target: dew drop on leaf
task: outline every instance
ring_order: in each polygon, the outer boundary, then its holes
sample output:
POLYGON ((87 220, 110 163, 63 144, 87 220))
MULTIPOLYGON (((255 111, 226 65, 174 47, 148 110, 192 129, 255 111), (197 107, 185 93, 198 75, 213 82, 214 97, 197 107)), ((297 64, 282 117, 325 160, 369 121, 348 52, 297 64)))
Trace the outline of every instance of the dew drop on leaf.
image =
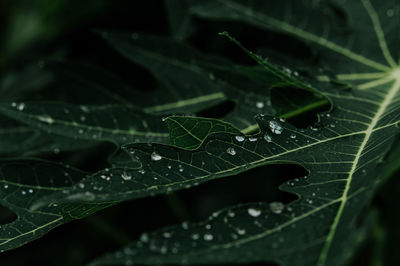
POLYGON ((249 137, 249 141, 252 142, 258 141, 257 140, 257 138, 255 137, 249 137))
POLYGON ((236 155, 236 150, 234 148, 230 147, 226 150, 227 153, 233 156, 234 155, 236 155))
POLYGON ((213 240, 213 238, 214 238, 212 234, 206 233, 208 234, 204 234, 204 238, 203 236, 204 240, 209 241, 213 240))
POLYGON ((270 121, 269 122, 269 127, 272 133, 277 134, 281 134, 283 130, 283 127, 276 121, 272 120, 270 121))
POLYGON ((149 241, 149 238, 147 233, 143 233, 142 235, 141 233, 140 240, 141 241, 145 243, 149 241))
POLYGON ((121 175, 122 179, 127 181, 132 179, 132 176, 128 174, 125 172, 124 171, 121 175))
POLYGON ((19 103, 16 108, 18 109, 16 110, 23 111, 25 108, 25 104, 23 103, 19 103))
POLYGON ((296 135, 295 134, 291 134, 290 137, 292 139, 296 139, 296 135))
POLYGON ((265 133, 264 138, 268 143, 271 143, 272 141, 272 137, 267 134, 266 135, 265 133))
POLYGON ((242 142, 246 139, 242 136, 236 136, 235 138, 238 142, 242 142))
POLYGON ((261 210, 253 208, 249 208, 248 210, 248 214, 253 217, 257 217, 260 216, 261 212, 261 210))
POLYGON ((45 115, 46 116, 38 116, 38 120, 39 120, 46 123, 51 124, 54 122, 54 119, 49 116, 45 115))
POLYGON ((264 103, 262 102, 257 102, 256 105, 257 108, 262 109, 264 107, 264 103))
POLYGON ((270 210, 274 213, 277 214, 283 213, 282 212, 284 208, 284 204, 280 202, 273 202, 269 203, 270 210))
POLYGON ((158 161, 162 159, 162 156, 160 155, 155 152, 154 151, 151 155, 151 160, 154 161, 158 161))

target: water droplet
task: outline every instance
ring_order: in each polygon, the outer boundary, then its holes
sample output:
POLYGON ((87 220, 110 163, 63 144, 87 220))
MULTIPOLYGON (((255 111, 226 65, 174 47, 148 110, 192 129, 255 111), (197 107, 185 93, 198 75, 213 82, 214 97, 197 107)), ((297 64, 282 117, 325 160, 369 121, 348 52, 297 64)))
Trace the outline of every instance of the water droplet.
POLYGON ((329 114, 328 112, 326 115, 327 118, 330 118, 331 116, 330 112, 329 114))
POLYGON ((80 119, 83 123, 86 119, 86 117, 84 116, 80 116, 80 119))
POLYGON ((33 189, 28 189, 28 193, 32 194, 33 193, 33 189))
POLYGON ((166 254, 167 252, 167 248, 164 246, 163 245, 160 249, 160 251, 162 254, 166 254))
POLYGON ((140 240, 141 241, 145 243, 149 241, 149 238, 147 233, 143 233, 142 235, 141 233, 140 240))
POLYGON ((256 137, 249 137, 249 141, 252 142, 254 142, 258 140, 256 137))
POLYGON ((79 129, 78 133, 81 134, 85 133, 84 132, 84 130, 83 129, 79 129))
POLYGON ((6 185, 4 185, 4 188, 7 189, 9 187, 6 183, 6 185))
POLYGON ((87 106, 83 105, 81 105, 80 108, 83 112, 88 113, 90 112, 90 110, 87 106))
POLYGON ((253 217, 257 217, 260 216, 261 212, 261 210, 253 208, 249 208, 248 210, 248 214, 253 217))
POLYGON ((143 169, 140 169, 138 172, 141 174, 145 174, 147 172, 143 169))
POLYGON ((233 218, 235 215, 235 213, 231 211, 229 211, 228 214, 229 217, 233 218))
POLYGON ((282 122, 285 122, 287 120, 284 118, 280 118, 278 119, 282 122))
POLYGON ((210 73, 209 76, 210 81, 211 80, 215 80, 215 77, 213 73, 210 73))
POLYGON ((393 9, 389 9, 386 11, 386 15, 389 17, 393 17, 395 13, 393 9))
POLYGON ((59 148, 55 148, 53 151, 54 154, 59 154, 60 153, 60 149, 59 148))
POLYGON ((264 103, 262 102, 257 102, 256 105, 257 108, 262 109, 264 107, 264 103))
POLYGON ((243 136, 235 136, 235 139, 239 142, 243 142, 245 139, 245 137, 243 136))
POLYGON ((23 195, 26 195, 26 191, 21 191, 22 196, 23 195))
POLYGON ((173 235, 169 232, 164 232, 163 235, 164 238, 169 238, 173 235))
POLYGON ((23 111, 25 108, 25 104, 23 103, 19 103, 16 108, 18 109, 16 110, 23 111))
POLYGON ((191 237, 193 240, 198 240, 199 239, 199 235, 197 234, 192 234, 191 237))
POLYGON ((244 229, 237 229, 237 233, 240 235, 242 235, 246 234, 246 230, 244 229))
POLYGON ((264 137, 265 140, 270 143, 272 142, 272 137, 267 134, 265 134, 264 137))
POLYGON ((46 123, 51 124, 54 122, 54 119, 49 116, 45 115, 43 116, 39 116, 37 117, 38 119, 39 120, 46 123))
POLYGON ((121 175, 121 177, 122 179, 127 181, 132 179, 132 176, 128 174, 125 172, 124 171, 121 175))
POLYGON ((296 139, 296 135, 295 134, 291 134, 290 137, 292 139, 296 139))
POLYGON ((284 204, 280 202, 273 202, 269 203, 270 210, 274 213, 277 214, 283 213, 282 212, 284 208, 284 204))
POLYGON ((335 125, 334 124, 330 124, 331 129, 332 128, 335 128, 335 125))
POLYGON ((154 151, 151 155, 151 160, 154 161, 158 161, 162 159, 162 156, 161 156, 155 152, 154 151))
POLYGON ((276 121, 272 120, 270 121, 269 122, 269 127, 272 133, 277 134, 281 134, 283 130, 283 127, 276 121))
POLYGON ((206 233, 208 234, 204 234, 203 238, 205 239, 203 240, 210 241, 214 239, 212 238, 214 238, 212 234, 206 233))
POLYGON ((233 156, 234 155, 236 155, 236 150, 234 148, 230 147, 226 150, 227 153, 233 156))
POLYGON ((80 183, 78 184, 79 188, 84 189, 85 186, 84 183, 80 183))

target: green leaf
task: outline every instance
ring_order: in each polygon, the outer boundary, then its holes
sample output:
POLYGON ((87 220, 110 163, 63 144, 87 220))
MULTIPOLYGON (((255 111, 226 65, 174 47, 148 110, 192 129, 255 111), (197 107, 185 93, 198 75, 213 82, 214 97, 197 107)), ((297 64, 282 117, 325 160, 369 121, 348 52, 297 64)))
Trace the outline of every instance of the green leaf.
MULTIPOLYGON (((147 112, 151 113, 170 114, 175 112, 186 113, 198 112, 228 100, 235 103, 234 109, 222 118, 241 130, 245 133, 256 132, 258 128, 252 117, 260 112, 271 115, 276 113, 272 108, 270 96, 270 88, 278 86, 291 86, 295 88, 307 88, 306 84, 297 82, 298 72, 288 73, 288 69, 283 69, 287 72, 282 72, 280 68, 268 62, 264 62, 264 66, 268 66, 267 71, 262 68, 234 65, 218 57, 205 55, 184 44, 163 38, 151 36, 142 36, 132 39, 129 34, 107 32, 102 34, 110 44, 128 59, 148 69, 157 79, 159 83, 159 87, 150 98, 148 94, 135 97, 135 104, 143 108, 147 112), (169 94, 168 99, 163 95, 169 94)), ((313 97, 311 102, 320 102, 321 98, 313 97)), ((292 110, 297 110, 299 106, 294 106, 292 110)), ((290 110, 289 105, 285 110, 290 110)))
POLYGON ((235 128, 230 124, 219 120, 213 119, 201 118, 172 116, 166 118, 165 121, 168 125, 171 143, 176 146, 187 149, 195 149, 199 147, 207 136, 214 133, 219 133, 223 132, 240 134, 239 130, 235 128))
POLYGON ((40 160, 26 159, 15 160, 3 159, 0 162, 0 205, 9 209, 17 215, 17 219, 9 223, 0 225, 0 252, 16 248, 36 239, 42 236, 52 229, 66 222, 76 219, 82 218, 94 212, 111 205, 110 203, 106 204, 79 204, 59 205, 55 204, 47 206, 39 211, 32 211, 28 209, 31 203, 56 191, 61 191, 67 187, 73 185, 84 177, 85 173, 69 166, 49 162, 40 160))
MULTIPOLYGON (((257 120, 261 130, 255 142, 248 139, 241 141, 236 140, 234 135, 223 133, 210 135, 196 151, 187 151, 163 145, 128 145, 124 148, 142 163, 145 179, 133 171, 129 173, 132 178, 131 189, 123 190, 119 187, 96 196, 98 200, 142 197, 147 193, 163 193, 177 189, 183 189, 212 179, 230 176, 262 165, 281 162, 301 164, 311 173, 307 177, 282 184, 279 189, 297 195, 298 199, 286 205, 277 202, 240 205, 216 213, 205 222, 181 225, 162 229, 146 235, 121 251, 96 260, 92 265, 114 265, 131 262, 144 265, 165 264, 203 264, 226 263, 278 262, 282 265, 344 265, 348 259, 348 253, 357 241, 354 233, 361 213, 373 194, 382 169, 381 163, 398 133, 400 88, 399 41, 397 32, 399 27, 398 13, 399 5, 397 1, 336 1, 334 5, 327 5, 328 1, 221 1, 197 1, 193 11, 198 15, 209 18, 240 20, 258 27, 275 30, 292 35, 320 48, 322 65, 329 66, 334 73, 335 79, 351 84, 352 90, 336 90, 330 89, 317 82, 319 90, 334 103, 332 112, 321 114, 319 118, 319 126, 301 130, 270 116, 258 116, 257 120), (340 9, 346 19, 338 18, 335 7, 340 9)), ((329 86, 330 77, 319 75, 318 80, 329 86)))
POLYGON ((96 106, 76 105, 49 103, 13 103, 11 104, 0 104, 0 112, 5 115, 48 132, 76 139, 83 139, 96 141, 101 140, 110 141, 119 144, 134 142, 147 142, 151 141, 163 143, 168 143, 168 134, 167 129, 164 125, 160 123, 161 117, 142 113, 133 107, 123 106, 96 106))

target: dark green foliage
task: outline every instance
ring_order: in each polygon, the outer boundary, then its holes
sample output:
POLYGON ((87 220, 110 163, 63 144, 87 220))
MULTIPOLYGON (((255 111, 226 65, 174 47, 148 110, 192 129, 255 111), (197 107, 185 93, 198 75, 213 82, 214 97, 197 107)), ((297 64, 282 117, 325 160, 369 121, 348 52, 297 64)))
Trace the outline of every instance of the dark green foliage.
MULTIPOLYGON (((394 247, 400 239, 395 225, 399 215, 391 205, 398 201, 396 193, 399 162, 398 126, 400 121, 400 57, 399 53, 400 3, 395 0, 329 0, 274 1, 252 0, 167 0, 144 3, 108 3, 101 1, 94 7, 82 7, 75 17, 78 23, 58 20, 57 15, 71 5, 64 0, 30 7, 23 1, 10 5, 17 15, 6 17, 7 26, 0 56, 0 164, 0 262, 32 264, 11 254, 30 254, 32 246, 45 247, 49 230, 62 225, 58 232, 66 231, 72 219, 90 223, 81 238, 90 239, 95 235, 106 236, 100 249, 70 248, 58 252, 59 256, 79 255, 70 260, 43 259, 42 264, 82 265, 215 265, 274 263, 287 266, 396 265, 400 262, 394 247), (15 29, 24 25, 33 27, 17 38, 15 29), (129 9, 135 9, 134 23, 128 24, 122 18, 131 16, 129 9), (73 41, 63 43, 62 35, 70 32, 73 41), (31 21, 21 20, 21 15, 32 13, 31 21), (43 26, 45 18, 55 24, 43 26), (84 33, 78 32, 79 25, 84 26, 84 33), (46 238, 28 243, 46 234, 46 238), (108 12, 116 13, 106 20, 108 12), (150 211, 149 221, 143 216, 150 211), (156 11, 150 5, 160 5, 156 11)), ((87 245, 100 246, 98 239, 87 245)))

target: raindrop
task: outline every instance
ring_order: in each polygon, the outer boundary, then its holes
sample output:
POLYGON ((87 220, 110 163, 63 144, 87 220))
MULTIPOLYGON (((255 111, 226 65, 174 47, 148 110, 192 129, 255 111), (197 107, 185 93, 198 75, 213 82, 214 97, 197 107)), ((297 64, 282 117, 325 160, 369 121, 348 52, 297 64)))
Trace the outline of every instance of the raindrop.
POLYGON ((121 175, 122 179, 127 181, 132 179, 132 176, 128 174, 125 172, 124 171, 121 175))
POLYGON ((163 235, 164 238, 169 238, 173 235, 169 232, 164 232, 163 235))
POLYGON ((28 193, 32 194, 33 193, 33 189, 28 189, 28 193))
POLYGON ((88 113, 90 112, 89 108, 87 106, 81 105, 80 108, 83 112, 88 113))
POLYGON ((272 142, 272 137, 267 134, 265 134, 264 137, 265 140, 270 143, 272 142))
POLYGON ((240 235, 242 235, 246 234, 246 230, 244 229, 237 229, 237 233, 240 235))
POLYGON ((147 172, 143 169, 140 169, 138 172, 141 174, 145 174, 147 172))
POLYGON ((84 132, 84 130, 83 129, 79 129, 78 133, 81 134, 85 133, 84 132))
POLYGON ((234 155, 236 155, 236 152, 234 148, 230 147, 226 150, 227 153, 233 156, 234 155))
POLYGON ((335 125, 334 124, 330 124, 331 129, 332 128, 335 128, 335 125))
POLYGON ((203 240, 210 241, 214 239, 212 238, 214 238, 212 234, 206 233, 208 234, 204 234, 203 238, 205 239, 203 240))
POLYGON ((151 160, 154 161, 158 161, 162 159, 162 156, 161 156, 155 152, 154 151, 151 155, 151 160))
POLYGON ((257 217, 260 216, 261 212, 261 210, 252 208, 249 208, 248 210, 248 214, 253 217, 257 217))
POLYGON ((387 16, 389 17, 393 17, 395 13, 393 9, 388 9, 386 12, 387 16))
POLYGON ((85 186, 84 183, 79 183, 78 186, 82 189, 84 189, 85 186))
POLYGON ((282 122, 285 122, 287 120, 284 118, 280 118, 278 119, 282 122))
POLYGON ((6 183, 6 185, 4 185, 4 188, 7 189, 9 187, 6 183))
POLYGON ((39 116, 37 117, 38 119, 39 120, 46 123, 51 124, 54 122, 54 119, 49 116, 45 115, 46 116, 39 116))
POLYGON ((86 119, 86 117, 84 116, 80 116, 80 119, 83 123, 86 119))
POLYGON ((149 238, 147 233, 143 233, 142 235, 141 233, 140 240, 141 241, 145 243, 149 241, 149 238))
POLYGON ((277 134, 281 134, 283 130, 283 127, 276 121, 272 120, 270 121, 269 122, 269 127, 272 133, 277 134))
POLYGON ((16 110, 23 111, 25 108, 25 104, 23 103, 19 103, 16 108, 18 109, 16 110))
POLYGON ((282 212, 284 208, 284 204, 280 202, 271 202, 269 205, 270 209, 273 213, 278 214, 282 213, 282 212))
POLYGON ((160 251, 162 254, 166 254, 167 252, 167 248, 164 246, 162 246, 160 250, 160 251))
POLYGON ((252 142, 258 141, 257 140, 257 138, 255 137, 249 137, 249 141, 252 142))
POLYGON ((198 240, 199 239, 199 235, 197 234, 192 234, 191 238, 194 240, 198 240))
POLYGON ((257 108, 262 109, 264 107, 264 103, 262 102, 257 102, 256 105, 257 108))
POLYGON ((245 140, 244 136, 236 136, 235 139, 239 142, 243 142, 245 140))
POLYGON ((21 191, 21 194, 24 195, 26 194, 26 191, 21 191))
POLYGON ((292 139, 296 139, 296 135, 295 134, 291 134, 290 137, 292 139))

